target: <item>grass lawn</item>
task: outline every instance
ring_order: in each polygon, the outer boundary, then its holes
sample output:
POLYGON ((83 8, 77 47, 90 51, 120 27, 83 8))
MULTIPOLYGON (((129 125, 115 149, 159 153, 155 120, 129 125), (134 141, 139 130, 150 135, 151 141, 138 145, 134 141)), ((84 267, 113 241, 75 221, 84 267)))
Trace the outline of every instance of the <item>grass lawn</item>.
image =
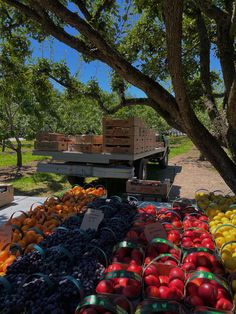
POLYGON ((169 157, 170 159, 178 155, 184 154, 191 150, 193 148, 193 144, 189 138, 185 136, 181 137, 169 137, 170 152, 169 157))
MULTIPOLYGON (((50 195, 58 193, 70 186, 65 177, 64 176, 51 173, 41 173, 31 172, 29 168, 29 171, 25 174, 24 172, 17 174, 15 179, 7 181, 8 183, 12 183, 14 187, 15 191, 15 195, 22 195, 37 196, 50 195)), ((22 148, 23 166, 29 167, 36 166, 37 162, 40 161, 45 160, 45 156, 36 156, 32 155, 33 145, 33 141, 22 141, 22 148)), ((4 172, 4 169, 11 167, 16 167, 16 153, 10 149, 6 149, 4 153, 0 151, 0 174, 4 172)))
MULTIPOLYGON (((69 183, 67 181, 65 176, 51 173, 38 173, 29 171, 29 172, 17 175, 15 179, 6 182, 12 183, 15 189, 15 195, 43 196, 46 196, 60 193, 62 191, 70 187, 69 183)), ((192 142, 186 137, 169 137, 170 149, 170 158, 188 152, 193 146, 192 142)), ((24 166, 35 166, 37 162, 45 159, 45 156, 36 156, 32 155, 33 143, 32 141, 22 141, 23 163, 24 166)), ((0 174, 3 173, 6 167, 16 167, 16 153, 8 149, 4 153, 0 152, 0 174)), ((117 188, 117 180, 116 182, 116 190, 117 188)))
MULTIPOLYGON (((23 165, 29 165, 33 162, 43 160, 46 158, 43 156, 33 156, 32 153, 33 145, 33 141, 22 141, 22 153, 23 165)), ((17 159, 16 157, 16 153, 12 150, 8 148, 4 151, 6 152, 0 152, 0 170, 1 172, 1 168, 6 167, 12 166, 16 166, 17 159)))

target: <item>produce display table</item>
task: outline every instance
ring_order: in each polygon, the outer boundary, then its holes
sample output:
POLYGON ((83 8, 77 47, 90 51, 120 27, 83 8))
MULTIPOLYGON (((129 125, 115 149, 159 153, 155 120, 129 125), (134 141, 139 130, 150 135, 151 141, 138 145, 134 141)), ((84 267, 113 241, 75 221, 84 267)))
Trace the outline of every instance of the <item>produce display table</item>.
POLYGON ((235 309, 236 289, 236 195, 219 195, 215 193, 198 192, 195 196, 196 202, 186 199, 177 199, 173 203, 153 202, 139 202, 131 196, 128 201, 117 196, 105 198, 106 192, 103 187, 93 187, 83 188, 76 186, 57 197, 39 198, 18 197, 13 204, 1 212, 4 219, 10 218, 6 226, 11 238, 0 251, 0 313, 37 314, 147 314, 161 313, 186 314, 233 314, 235 309))
POLYGON ((38 197, 20 196, 15 196, 13 202, 5 206, 0 208, 0 225, 3 224, 8 221, 12 214, 17 211, 21 210, 22 211, 28 211, 32 204, 40 202, 44 202, 46 198, 44 197, 38 197))

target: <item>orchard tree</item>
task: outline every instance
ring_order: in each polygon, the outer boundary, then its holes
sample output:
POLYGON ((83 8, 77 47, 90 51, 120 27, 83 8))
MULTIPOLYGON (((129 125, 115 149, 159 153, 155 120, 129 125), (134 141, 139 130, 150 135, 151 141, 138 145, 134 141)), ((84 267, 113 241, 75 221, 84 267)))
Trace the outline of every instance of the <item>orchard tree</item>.
MULTIPOLYGON (((150 106, 164 118, 172 126, 185 132, 199 149, 219 172, 230 188, 236 193, 236 100, 235 55, 236 12, 235 0, 118 0, 1 0, 2 7, 9 12, 10 18, 26 26, 31 34, 48 34, 81 53, 85 61, 98 60, 108 65, 114 71, 113 80, 113 85, 119 93, 120 102, 116 107, 108 108, 103 104, 99 92, 97 98, 104 110, 114 112, 126 106, 128 107, 136 104, 150 106), (126 94, 127 83, 139 88, 146 94, 145 98, 128 98, 126 94), (197 113, 200 108, 207 111, 211 120, 213 132, 202 123, 197 113), (220 73, 213 72, 211 62, 217 59, 220 64, 220 73), (167 83, 171 83, 171 89, 167 88, 167 83)), ((6 29, 10 26, 5 24, 6 29)))
POLYGON ((3 38, 0 44, 0 145, 4 149, 6 147, 16 152, 17 158, 17 167, 22 168, 22 144, 20 138, 29 136, 35 134, 39 128, 43 126, 43 120, 47 117, 50 112, 53 96, 55 93, 51 84, 46 75, 35 75, 35 67, 28 64, 31 54, 29 47, 29 42, 24 35, 16 34, 12 34, 11 38, 3 38), (9 139, 13 137, 15 143, 9 139))

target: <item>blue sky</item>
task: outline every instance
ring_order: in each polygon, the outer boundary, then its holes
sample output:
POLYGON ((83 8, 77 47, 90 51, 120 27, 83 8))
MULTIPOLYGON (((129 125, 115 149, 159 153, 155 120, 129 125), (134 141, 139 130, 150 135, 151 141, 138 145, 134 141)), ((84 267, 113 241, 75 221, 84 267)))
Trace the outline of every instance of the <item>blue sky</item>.
MULTIPOLYGON (((53 61, 60 61, 65 60, 66 63, 70 70, 73 75, 77 74, 79 79, 83 82, 86 82, 93 78, 97 79, 101 88, 106 91, 110 92, 110 68, 105 64, 99 61, 95 61, 90 63, 86 63, 81 60, 80 54, 71 48, 62 43, 55 39, 51 40, 48 40, 41 44, 34 40, 31 41, 33 50, 33 57, 45 57, 50 59, 53 61)), ((142 91, 134 87, 129 87, 128 93, 136 97, 144 97, 145 95, 142 91)))
MULTIPOLYGON (((80 54, 71 48, 62 43, 55 39, 50 39, 41 44, 33 40, 32 39, 33 57, 45 57, 50 59, 54 61, 60 61, 64 60, 70 69, 70 70, 73 75, 77 74, 80 80, 85 83, 91 79, 97 79, 101 88, 106 91, 111 92, 110 83, 110 68, 106 65, 99 61, 95 61, 90 63, 86 63, 81 60, 80 54)), ((140 90, 133 86, 128 89, 129 95, 136 97, 145 97, 145 94, 140 90)), ((220 70, 220 65, 218 59, 216 59, 212 52, 211 61, 211 69, 220 70)), ((127 5, 125 0, 117 0, 120 6, 120 12, 123 13, 127 5)), ((66 29, 70 34, 76 35, 77 31, 71 27, 67 27, 66 29)), ((73 4, 69 3, 69 8, 70 10, 78 12, 77 7, 73 4)), ((132 18, 131 24, 137 20, 137 16, 133 15, 132 18)), ((55 87, 62 88, 55 84, 55 87)), ((165 86, 168 88, 168 85, 165 86)))

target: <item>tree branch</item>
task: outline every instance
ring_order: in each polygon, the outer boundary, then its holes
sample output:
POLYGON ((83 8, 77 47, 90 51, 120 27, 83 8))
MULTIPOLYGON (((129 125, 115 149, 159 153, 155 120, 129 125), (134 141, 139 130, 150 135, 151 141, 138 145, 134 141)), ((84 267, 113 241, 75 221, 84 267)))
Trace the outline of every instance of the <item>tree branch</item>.
POLYGON ((215 20, 217 22, 215 23, 219 23, 225 21, 223 20, 228 18, 228 13, 220 8, 213 4, 211 0, 195 0, 195 2, 198 8, 202 11, 210 18, 215 20))
POLYGON ((92 16, 88 10, 87 9, 85 4, 83 0, 72 0, 78 7, 81 12, 87 20, 87 21, 91 21, 93 17, 92 16))
POLYGON ((104 56, 102 61, 106 63, 128 82, 141 89, 148 95, 148 97, 159 103, 162 108, 168 110, 174 116, 179 120, 179 112, 177 104, 174 97, 165 89, 159 84, 141 72, 133 66, 120 55, 115 49, 111 47, 101 35, 101 34, 85 21, 77 14, 72 12, 56 0, 52 1, 48 0, 41 0, 41 4, 50 11, 55 14, 65 22, 71 26, 75 28, 84 36, 89 39, 95 45, 98 50, 100 54, 104 56))
POLYGON ((25 15, 29 18, 32 19, 41 25, 42 29, 59 40, 63 42, 72 48, 94 59, 98 59, 103 60, 102 55, 97 52, 99 51, 90 48, 81 40, 73 36, 68 33, 61 27, 54 24, 45 11, 40 10, 40 14, 34 10, 18 1, 14 0, 2 0, 7 4, 12 6, 19 10, 25 15))
POLYGON ((95 19, 93 20, 98 20, 100 18, 102 11, 104 11, 107 7, 113 3, 113 0, 105 0, 102 2, 104 3, 100 5, 97 10, 96 13, 95 13, 93 18, 95 19))

